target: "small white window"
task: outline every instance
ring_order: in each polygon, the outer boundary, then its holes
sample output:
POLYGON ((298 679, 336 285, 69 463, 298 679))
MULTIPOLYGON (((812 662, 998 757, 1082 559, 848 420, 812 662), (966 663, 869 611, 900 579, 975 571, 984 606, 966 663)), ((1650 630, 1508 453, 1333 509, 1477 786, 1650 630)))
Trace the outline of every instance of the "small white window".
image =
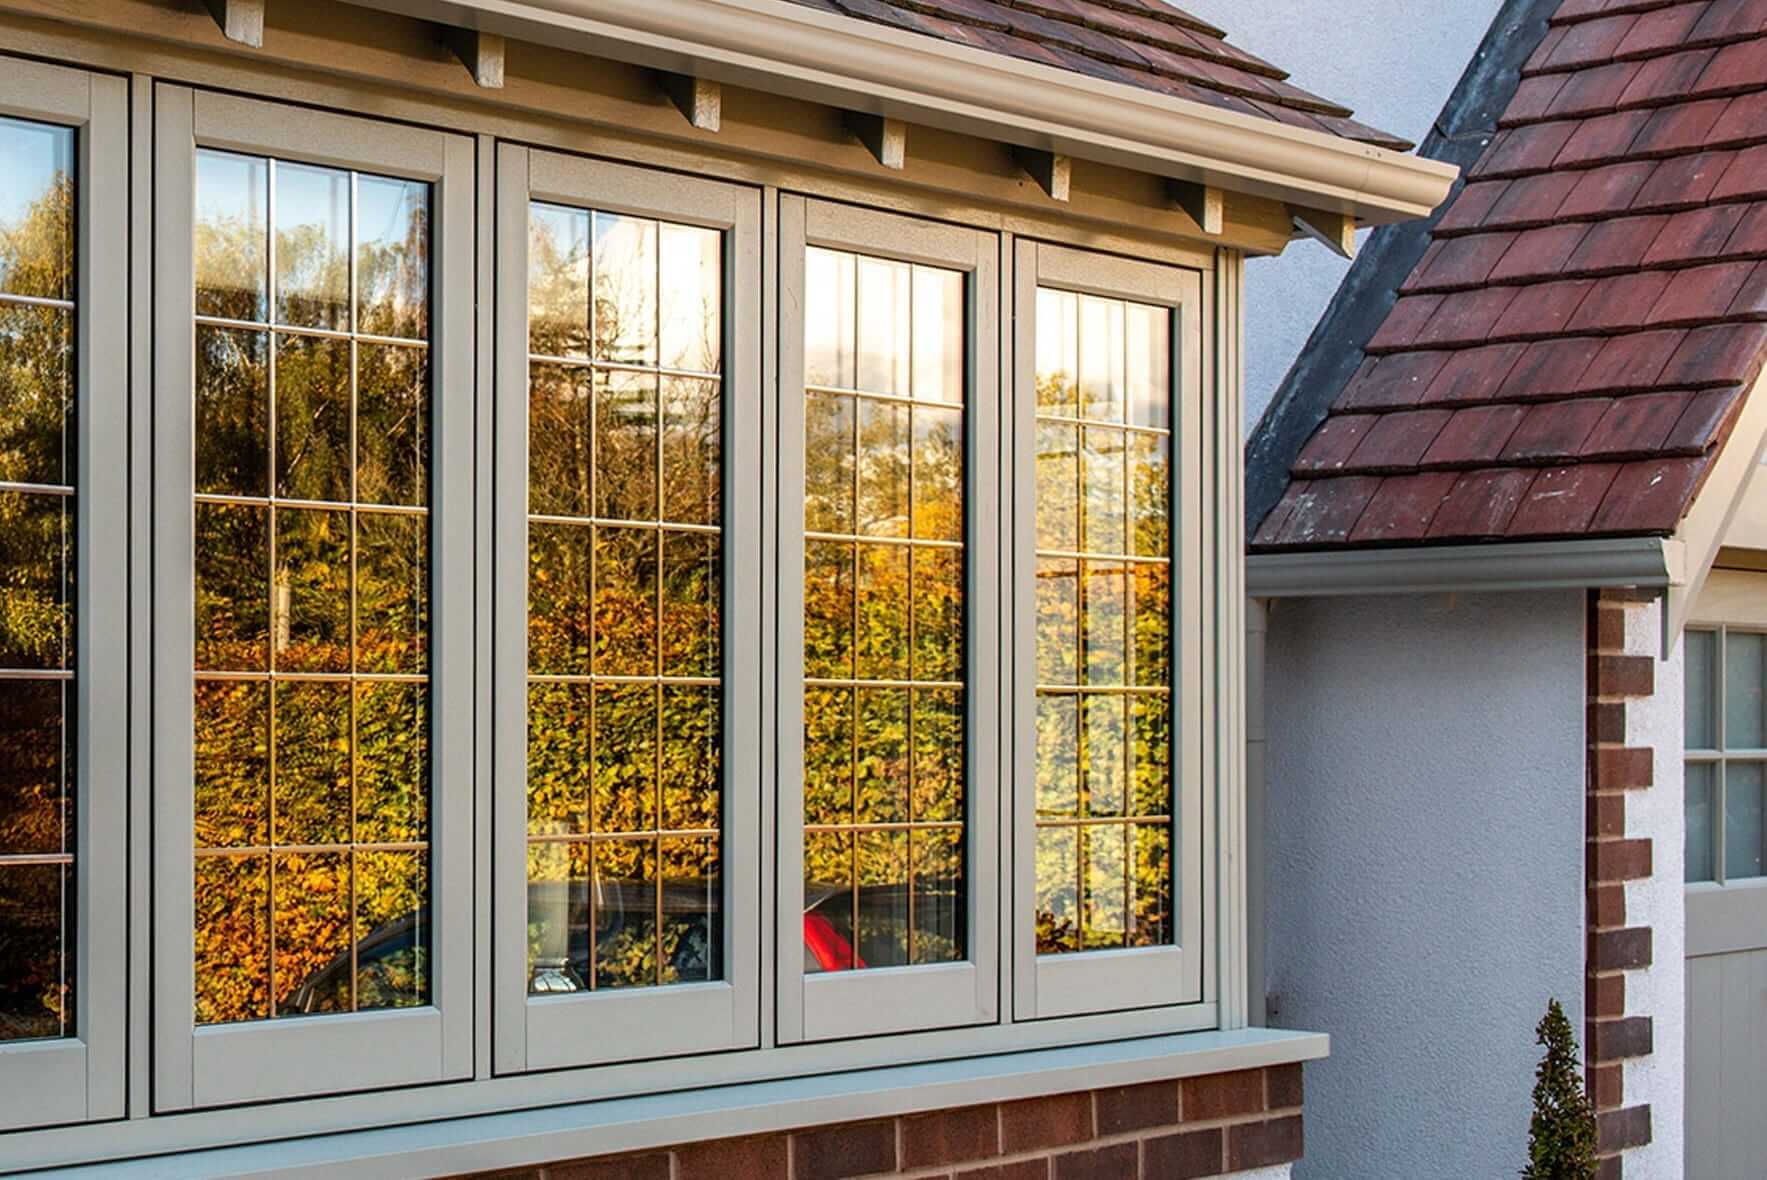
POLYGON ((1767 876, 1767 828, 1763 824, 1764 774, 1767 770, 1767 632, 1725 625, 1717 628, 1687 629, 1684 641, 1685 683, 1685 880, 1689 882, 1728 882, 1767 876))

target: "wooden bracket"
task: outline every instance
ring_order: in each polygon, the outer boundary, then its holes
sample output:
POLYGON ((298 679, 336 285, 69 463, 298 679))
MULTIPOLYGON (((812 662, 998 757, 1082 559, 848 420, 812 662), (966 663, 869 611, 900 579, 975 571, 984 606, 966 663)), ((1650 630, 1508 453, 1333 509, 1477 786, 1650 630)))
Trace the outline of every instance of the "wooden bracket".
POLYGON ((906 124, 897 119, 857 112, 847 112, 845 119, 846 126, 871 152, 883 167, 901 171, 905 164, 906 124))
POLYGON ((1031 176, 1052 200, 1066 202, 1070 199, 1071 181, 1071 158, 1064 154, 1017 146, 1014 150, 1015 158, 1022 169, 1031 176))
POLYGON ((206 0, 206 5, 226 39, 254 48, 262 48, 264 32, 266 0, 206 0))
POLYGON ((1224 228, 1224 197, 1221 190, 1207 185, 1171 179, 1168 183, 1168 191, 1174 204, 1190 216, 1204 234, 1214 236, 1222 235, 1224 228))
POLYGON ((1289 211, 1295 228, 1300 234, 1316 241, 1345 259, 1354 259, 1356 252, 1356 219, 1350 215, 1290 207, 1289 211))
POLYGON ((692 126, 701 130, 716 132, 721 128, 721 87, 718 82, 670 72, 660 72, 658 77, 663 90, 692 126))
POLYGON ((506 43, 502 35, 466 28, 451 27, 446 30, 446 40, 450 48, 466 67, 478 87, 490 89, 504 88, 506 43))

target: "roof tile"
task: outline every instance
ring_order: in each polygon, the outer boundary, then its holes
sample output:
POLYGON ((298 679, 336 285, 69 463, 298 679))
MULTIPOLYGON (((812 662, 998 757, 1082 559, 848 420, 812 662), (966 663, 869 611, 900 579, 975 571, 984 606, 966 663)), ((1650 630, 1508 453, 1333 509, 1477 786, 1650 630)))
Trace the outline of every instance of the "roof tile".
POLYGON ((1730 99, 1727 107, 1704 137, 1706 146, 1739 146, 1760 141, 1767 126, 1767 92, 1753 92, 1730 99))
POLYGON ((1583 376, 1606 345, 1606 340, 1599 337, 1570 337, 1536 342, 1529 345, 1504 379, 1494 397, 1506 400, 1531 399, 1570 393, 1578 389, 1583 376))
POLYGON ((1344 411, 1403 408, 1415 405, 1448 360, 1449 354, 1444 352, 1412 352, 1368 359, 1341 395, 1335 408, 1344 411))
POLYGON ((1560 333, 1571 323, 1582 303, 1596 284, 1591 280, 1565 280, 1521 287, 1515 293, 1503 315, 1491 328, 1489 336, 1494 339, 1512 339, 1535 338, 1560 333))
POLYGON ((1663 208, 1706 201, 1734 160, 1734 152, 1702 152, 1662 161, 1634 199, 1636 205, 1646 208, 1663 208))
POLYGON ((1767 322, 1708 325, 1687 333, 1685 340, 1659 378, 1666 383, 1693 387, 1722 384, 1749 384, 1759 374, 1763 359, 1763 348, 1767 348, 1767 322))
POLYGON ((1487 277, 1494 282, 1538 278, 1555 277, 1562 271, 1590 228, 1580 223, 1567 223, 1530 229, 1518 235, 1510 235, 1514 244, 1487 277))
POLYGON ((1688 400, 1685 411, 1672 428, 1664 442, 1665 450, 1671 452, 1702 451, 1728 432, 1731 423, 1744 399, 1744 389, 1738 386, 1703 391, 1688 400))
POLYGON ((1662 379, 1663 371, 1684 341, 1686 333, 1672 330, 1658 330, 1609 338, 1579 380, 1575 391, 1588 393, 1648 389, 1662 379))
POLYGON ((1712 206, 1689 210, 1672 215, 1663 230, 1641 262, 1647 267, 1714 257, 1725 245, 1741 220, 1743 206, 1712 206))
POLYGON ((1661 108, 1649 115, 1647 122, 1630 146, 1632 153, 1639 156, 1666 154, 1696 149, 1706 142, 1708 137, 1734 100, 1721 98, 1677 104, 1661 108))
MULTIPOLYGON (((1660 297, 1649 310, 1647 321, 1653 325, 1684 323, 1695 324, 1711 318, 1713 307, 1729 308, 1741 294, 1745 284, 1757 266, 1751 262, 1732 262, 1691 268, 1675 272, 1660 297)), ((1645 272, 1639 277, 1664 278, 1664 272, 1645 272)))
POLYGON ((1767 143, 1748 148, 1732 155, 1728 168, 1708 195, 1708 199, 1715 201, 1729 201, 1767 196, 1767 143))
POLYGON ((1285 493, 1284 500, 1260 529, 1258 539, 1261 544, 1283 547, 1302 547, 1343 543, 1382 481, 1379 476, 1351 476, 1320 480, 1298 480, 1285 493))
MULTIPOLYGON (((1639 62, 1619 62, 1567 75, 1543 75, 1527 81, 1555 84, 1556 91, 1547 108, 1540 113, 1554 118, 1565 118, 1604 114, 1619 105, 1622 95, 1634 80, 1641 67, 1639 62)), ((1512 99, 1508 113, 1515 114, 1516 102, 1512 99)))
POLYGON ((1513 233, 1490 233, 1446 239, 1436 243, 1417 269, 1407 285, 1416 289, 1439 290, 1477 286, 1485 283, 1518 236, 1513 233))
POLYGON ((1511 287, 1489 287, 1471 291, 1453 293, 1445 296, 1429 320, 1418 332, 1413 343, 1420 347, 1436 347, 1482 343, 1516 296, 1516 289, 1511 287))
POLYGON ((1700 84, 1714 57, 1714 50, 1702 49, 1673 54, 1640 62, 1626 89, 1616 101, 1616 106, 1625 107, 1642 104, 1655 105, 1664 94, 1706 93, 1710 89, 1700 84))
POLYGON ((1650 161, 1635 161, 1604 166, 1588 172, 1554 173, 1547 176, 1570 188, 1554 212, 1566 218, 1582 218, 1626 210, 1654 172, 1657 164, 1650 161))
POLYGON ((1534 471, 1512 468, 1487 468, 1461 474, 1438 510, 1427 535, 1430 540, 1495 538, 1503 535, 1535 477, 1534 471))
POLYGON ((1448 233, 1473 229, 1479 227, 1508 189, 1511 182, 1499 180, 1468 184, 1463 187, 1437 225, 1438 233, 1448 233))
POLYGON ((1672 428, 1687 406, 1687 393, 1680 391, 1628 395, 1612 399, 1609 408, 1584 441, 1578 454, 1582 459, 1643 457, 1658 452, 1664 445, 1672 428))
POLYGON ((1416 341, 1419 333, 1436 313, 1446 297, 1438 295, 1405 296, 1398 300, 1380 329, 1370 341, 1368 347, 1371 353, 1408 347, 1416 341))
POLYGON ((1767 53, 1763 53, 1757 40, 1749 40, 1731 44, 1710 52, 1710 62, 1699 77, 1698 89, 1702 92, 1756 88, 1767 85, 1767 53))
POLYGON ((1623 466, 1610 487, 1590 525, 1591 531, 1601 533, 1673 532, 1680 521, 1684 506, 1706 470, 1708 458, 1700 457, 1657 459, 1630 462, 1623 466))
POLYGON ((1546 117, 1550 113, 1570 113, 1560 110, 1559 95, 1569 81, 1574 80, 1578 74, 1546 74, 1522 79, 1505 113, 1505 122, 1529 122, 1546 117))
POLYGON ((1580 237, 1578 247, 1564 265, 1564 269, 1572 273, 1618 272, 1636 267, 1659 236, 1669 220, 1667 214, 1652 214, 1605 220, 1586 227, 1580 237))
POLYGON ((1531 346, 1523 343, 1513 342, 1461 350, 1449 354, 1416 404, 1435 406, 1450 406, 1483 402, 1495 396, 1509 374, 1531 346))
POLYGON ((1475 179, 1534 172, 1552 165, 1574 133, 1579 131, 1580 125, 1572 121, 1530 125, 1500 132, 1490 148, 1470 174, 1475 179))
POLYGON ((1559 213, 1560 207, 1579 185, 1579 175, 1574 173, 1542 173, 1513 181, 1487 215, 1483 224, 1494 227, 1550 223, 1559 213))
POLYGON ((1400 471, 1416 467, 1431 444, 1452 415, 1450 411, 1442 409, 1419 409, 1380 414, 1347 462, 1345 467, 1358 471, 1400 471))
POLYGON ((1600 64, 1611 59, 1637 22, 1637 16, 1623 15, 1598 19, 1571 26, 1564 30, 1564 35, 1552 49, 1544 62, 1545 68, 1560 69, 1600 64))
POLYGON ((1584 443, 1612 404, 1611 399, 1596 398, 1542 403, 1530 407, 1498 458, 1505 463, 1522 463, 1553 460, 1580 453, 1584 443))
POLYGON ((1424 467, 1447 466, 1459 467, 1494 463, 1527 412, 1529 407, 1511 404, 1473 406, 1456 411, 1438 434, 1421 461, 1424 467))
POLYGON ((1426 472, 1393 477, 1383 481, 1358 520, 1348 539, 1351 544, 1386 543, 1421 540, 1427 535, 1428 527, 1458 478, 1454 472, 1426 472))
POLYGON ((1654 120, 1652 112, 1639 110, 1609 113, 1579 122, 1538 125, 1542 128, 1568 129, 1570 134, 1560 139, 1564 146, 1555 158, 1535 167, 1544 167, 1550 164, 1561 168, 1586 166, 1622 157, 1654 120))
POLYGON ((1346 414, 1330 416, 1312 436, 1295 462, 1296 472, 1327 473, 1341 470, 1370 428, 1381 418, 1376 414, 1346 414))
POLYGON ((1545 537, 1575 535, 1585 531, 1618 473, 1619 465, 1610 462, 1551 467, 1539 472, 1506 527, 1506 535, 1513 537, 1545 537))
POLYGON ((1644 271, 1619 274, 1600 280, 1579 308, 1567 329, 1579 333, 1597 333, 1618 332, 1642 327, 1652 309, 1670 283, 1670 276, 1663 272, 1644 271))
POLYGON ((1640 15, 1633 26, 1615 49, 1615 56, 1626 56, 1651 54, 1679 47, 1687 41, 1690 31, 1702 16, 1703 6, 1695 4, 1681 4, 1662 8, 1640 15))

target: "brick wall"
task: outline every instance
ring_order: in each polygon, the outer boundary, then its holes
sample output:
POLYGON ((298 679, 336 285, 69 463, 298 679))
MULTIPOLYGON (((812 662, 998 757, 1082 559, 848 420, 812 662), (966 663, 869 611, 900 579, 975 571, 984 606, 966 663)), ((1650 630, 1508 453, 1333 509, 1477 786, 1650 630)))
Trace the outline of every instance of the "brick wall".
POLYGON ((1627 612, 1646 609, 1655 596, 1624 591, 1597 591, 1590 594, 1588 632, 1588 734, 1586 862, 1587 916, 1585 1039, 1588 1089, 1597 1114, 1602 1163, 1599 1180, 1622 1180, 1626 1150, 1651 1142, 1651 1107, 1647 1104, 1628 1105, 1624 1087, 1624 1061, 1652 1053, 1653 1028, 1650 1016, 1626 1015, 1627 974, 1653 963, 1652 927, 1628 923, 1626 883, 1652 875, 1652 840, 1626 837, 1626 813, 1629 798, 1653 784, 1653 750, 1627 747, 1627 702, 1653 695, 1656 663, 1650 655, 1626 654, 1627 612))
POLYGON ((1193 1180, 1298 1160, 1303 1149, 1302 1067, 1291 1065, 798 1130, 746 1138, 694 1143, 637 1154, 556 1162, 542 1167, 481 1174, 474 1180, 841 1180, 883 1176, 922 1180, 1193 1180))

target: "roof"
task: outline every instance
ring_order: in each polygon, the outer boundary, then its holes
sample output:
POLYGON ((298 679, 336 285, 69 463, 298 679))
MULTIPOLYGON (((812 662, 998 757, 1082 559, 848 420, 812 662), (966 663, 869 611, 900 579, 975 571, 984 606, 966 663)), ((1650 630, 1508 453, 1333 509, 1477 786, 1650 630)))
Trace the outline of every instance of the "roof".
POLYGON ((1400 151, 1410 150, 1410 142, 1354 121, 1350 109, 1292 86, 1286 72, 1228 43, 1224 31, 1159 0, 791 0, 800 5, 935 37, 940 39, 1346 139, 1400 151))
POLYGON ((1385 308, 1351 376, 1297 394, 1315 408, 1315 424, 1287 463, 1288 487, 1254 531, 1253 549, 1270 550, 1668 534, 1674 532, 1708 474, 1767 355, 1767 0, 1561 0, 1519 71, 1496 129, 1397 291, 1365 289, 1355 296, 1385 308))

